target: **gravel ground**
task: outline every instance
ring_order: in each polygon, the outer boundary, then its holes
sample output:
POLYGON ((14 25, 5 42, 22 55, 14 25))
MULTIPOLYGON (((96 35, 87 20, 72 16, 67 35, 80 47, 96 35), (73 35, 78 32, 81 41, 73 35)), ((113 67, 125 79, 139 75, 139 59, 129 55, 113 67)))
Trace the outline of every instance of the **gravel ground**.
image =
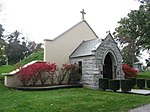
POLYGON ((150 104, 144 106, 143 106, 127 111, 130 112, 150 112, 150 104))

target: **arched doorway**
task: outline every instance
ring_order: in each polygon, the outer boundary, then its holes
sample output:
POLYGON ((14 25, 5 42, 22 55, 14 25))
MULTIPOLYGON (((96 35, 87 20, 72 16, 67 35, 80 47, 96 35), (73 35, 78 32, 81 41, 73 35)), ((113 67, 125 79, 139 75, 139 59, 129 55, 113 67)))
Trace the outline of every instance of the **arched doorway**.
POLYGON ((107 78, 112 79, 113 77, 113 62, 111 57, 109 53, 105 56, 103 68, 103 78, 107 78))

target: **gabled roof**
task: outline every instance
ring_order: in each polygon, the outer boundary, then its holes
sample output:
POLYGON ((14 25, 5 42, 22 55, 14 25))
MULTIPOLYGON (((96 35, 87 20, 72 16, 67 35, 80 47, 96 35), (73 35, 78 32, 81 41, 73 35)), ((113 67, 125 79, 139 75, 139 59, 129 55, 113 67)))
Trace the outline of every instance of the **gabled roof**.
POLYGON ((118 46, 117 47, 117 43, 114 39, 112 35, 110 34, 112 33, 107 33, 109 34, 105 37, 105 41, 107 38, 111 38, 111 40, 115 43, 116 43, 116 46, 120 53, 122 56, 122 54, 118 46))
POLYGON ((87 25, 96 37, 98 38, 98 37, 94 31, 90 26, 85 20, 83 20, 73 26, 69 29, 55 38, 53 39, 44 39, 44 41, 52 41, 60 37, 68 32, 80 24, 84 22, 84 23, 88 24, 87 25))
POLYGON ((77 48, 70 56, 70 58, 80 57, 84 56, 88 56, 93 55, 92 52, 92 51, 96 50, 99 46, 101 44, 102 40, 98 38, 95 39, 84 41, 80 44, 77 48))

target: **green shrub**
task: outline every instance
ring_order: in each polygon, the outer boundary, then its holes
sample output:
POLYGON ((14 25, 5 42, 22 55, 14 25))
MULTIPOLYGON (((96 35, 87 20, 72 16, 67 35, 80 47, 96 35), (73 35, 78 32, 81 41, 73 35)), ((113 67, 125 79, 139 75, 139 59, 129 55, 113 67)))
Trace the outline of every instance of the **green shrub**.
POLYGON ((118 80, 109 80, 109 89, 113 90, 115 92, 120 89, 120 81, 118 80))
POLYGON ((143 89, 145 86, 145 79, 137 79, 137 87, 140 87, 138 88, 143 89))
POLYGON ((147 88, 150 88, 150 79, 148 80, 147 81, 147 88))
POLYGON ((131 80, 127 79, 123 80, 120 81, 121 87, 122 92, 127 92, 131 91, 132 87, 131 83, 132 85, 131 80))
POLYGON ((131 80, 131 85, 132 87, 136 86, 136 78, 132 77, 129 77, 131 78, 127 78, 131 80))
POLYGON ((104 90, 104 91, 109 88, 109 79, 107 78, 100 78, 99 81, 99 88, 104 90))

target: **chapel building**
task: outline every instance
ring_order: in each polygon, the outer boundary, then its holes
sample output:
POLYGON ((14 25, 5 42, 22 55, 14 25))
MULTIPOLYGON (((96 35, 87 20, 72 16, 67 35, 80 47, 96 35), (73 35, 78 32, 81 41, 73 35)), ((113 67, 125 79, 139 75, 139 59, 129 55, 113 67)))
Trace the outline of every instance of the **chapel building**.
POLYGON ((44 40, 44 61, 50 62, 51 63, 55 63, 60 66, 63 64, 68 63, 66 64, 72 63, 72 64, 76 63, 77 65, 81 67, 82 75, 81 83, 82 83, 84 87, 92 88, 94 89, 98 89, 99 85, 98 84, 99 78, 120 79, 124 79, 124 74, 122 70, 122 56, 117 44, 110 33, 108 33, 104 39, 98 37, 87 22, 83 19, 83 20, 75 25, 65 32, 54 39, 53 40, 47 39, 44 40))

